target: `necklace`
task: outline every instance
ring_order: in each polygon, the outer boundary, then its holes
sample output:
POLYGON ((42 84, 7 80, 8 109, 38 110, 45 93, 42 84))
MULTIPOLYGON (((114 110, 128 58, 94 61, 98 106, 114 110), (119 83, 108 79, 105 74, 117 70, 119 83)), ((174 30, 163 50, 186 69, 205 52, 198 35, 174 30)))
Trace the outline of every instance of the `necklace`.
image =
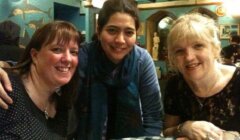
POLYGON ((196 99, 199 105, 200 109, 202 109, 204 105, 204 101, 198 97, 196 97, 196 99))
POLYGON ((196 99, 198 103, 200 110, 202 110, 206 103, 206 99, 208 98, 203 98, 195 96, 196 99))
POLYGON ((47 111, 47 106, 44 110, 44 114, 46 119, 48 120, 49 116, 49 115, 47 111))

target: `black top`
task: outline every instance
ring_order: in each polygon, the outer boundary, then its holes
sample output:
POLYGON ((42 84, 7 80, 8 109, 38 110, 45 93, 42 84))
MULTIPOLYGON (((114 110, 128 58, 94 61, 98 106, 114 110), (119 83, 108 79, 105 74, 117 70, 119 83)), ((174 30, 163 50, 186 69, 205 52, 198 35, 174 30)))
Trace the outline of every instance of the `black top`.
POLYGON ((217 126, 225 130, 229 130, 236 131, 240 132, 240 107, 239 109, 240 103, 240 69, 237 69, 229 83, 218 93, 212 96, 204 98, 197 97, 192 91, 184 80, 182 76, 175 76, 171 78, 166 87, 165 99, 164 100, 165 113, 172 115, 180 116, 182 122, 189 120, 203 120, 211 122, 217 126))
POLYGON ((39 140, 37 139, 46 140, 59 140, 63 139, 66 134, 67 124, 67 119, 68 113, 65 111, 57 111, 55 118, 51 119, 52 118, 46 119, 44 113, 39 109, 37 107, 30 98, 27 93, 21 82, 17 77, 12 74, 9 74, 10 78, 13 88, 13 92, 9 94, 14 102, 12 105, 10 105, 8 110, 3 110, 5 109, 0 108, 0 139, 9 140, 15 139, 32 140, 39 140))

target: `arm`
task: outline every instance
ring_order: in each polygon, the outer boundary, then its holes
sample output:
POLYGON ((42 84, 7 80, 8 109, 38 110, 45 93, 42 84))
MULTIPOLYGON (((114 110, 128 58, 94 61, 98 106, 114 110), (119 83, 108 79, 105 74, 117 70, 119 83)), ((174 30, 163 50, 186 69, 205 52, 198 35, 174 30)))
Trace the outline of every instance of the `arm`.
POLYGON ((142 111, 143 125, 145 129, 145 135, 148 136, 150 135, 155 136, 159 136, 162 130, 162 116, 163 110, 160 89, 155 68, 154 64, 150 55, 148 53, 143 55, 146 55, 140 58, 142 58, 138 69, 139 69, 139 86, 140 98, 142 107, 142 111))
POLYGON ((7 95, 7 91, 10 91, 8 92, 12 91, 12 89, 10 81, 6 72, 1 68, 0 69, 0 107, 5 108, 3 109, 7 109, 8 107, 7 103, 10 104, 13 102, 11 98, 7 95))
POLYGON ((208 137, 210 137, 214 139, 221 139, 223 135, 223 130, 222 130, 213 124, 209 122, 205 121, 188 121, 181 123, 179 123, 179 117, 171 115, 166 114, 165 117, 164 136, 172 136, 193 139, 202 140, 200 139, 205 139, 208 137))
POLYGON ((163 132, 164 136, 172 136, 179 137, 180 135, 180 131, 179 133, 180 129, 179 130, 180 126, 178 126, 180 123, 180 118, 179 116, 169 115, 170 114, 165 114, 164 119, 164 130, 163 132))
MULTIPOLYGON (((165 121, 164 130, 164 134, 165 136, 184 137, 191 139, 200 140, 205 139, 208 137, 216 139, 221 139, 223 131, 219 128, 210 122, 204 121, 185 120, 186 119, 182 120, 181 116, 183 115, 184 117, 184 114, 183 114, 185 105, 181 107, 181 101, 186 98, 184 98, 181 93, 184 92, 181 87, 184 85, 178 83, 182 83, 182 79, 178 76, 174 76, 168 80, 165 90, 164 103, 165 112, 165 116, 164 121, 165 121)), ((185 100, 185 102, 189 102, 187 101, 185 100)))

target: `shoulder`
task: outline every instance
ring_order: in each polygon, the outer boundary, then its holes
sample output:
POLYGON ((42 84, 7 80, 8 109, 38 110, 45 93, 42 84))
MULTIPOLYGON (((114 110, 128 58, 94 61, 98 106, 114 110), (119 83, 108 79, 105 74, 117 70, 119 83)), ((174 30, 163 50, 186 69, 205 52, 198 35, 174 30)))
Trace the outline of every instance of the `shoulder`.
MULTIPOLYGON (((7 116, 5 117, 10 119, 6 119, 9 120, 19 118, 24 111, 23 112, 24 108, 24 105, 26 102, 24 99, 25 94, 23 92, 25 89, 20 85, 22 85, 20 81, 18 80, 20 79, 16 74, 9 72, 8 71, 8 75, 10 79, 12 85, 13 91, 8 93, 9 95, 13 100, 14 101, 13 104, 9 105, 9 109, 5 112, 7 116)), ((1 114, 3 115, 2 118, 3 117, 5 116, 4 115, 5 114, 1 114)))
POLYGON ((89 54, 90 56, 90 47, 93 47, 94 45, 94 43, 92 42, 88 43, 84 43, 80 44, 79 55, 78 53, 79 65, 79 75, 82 77, 86 76, 85 75, 86 69, 87 69, 89 54))
POLYGON ((134 48, 135 53, 138 61, 143 62, 148 62, 152 61, 153 63, 152 58, 148 51, 144 48, 138 47, 140 46, 135 45, 134 48))
POLYGON ((218 68, 219 68, 223 76, 222 76, 226 81, 230 81, 237 71, 239 71, 240 69, 235 67, 235 66, 226 65, 222 64, 219 64, 218 68))
POLYGON ((134 45, 135 57, 134 61, 135 61, 137 65, 137 69, 138 69, 140 73, 138 74, 142 75, 146 75, 145 76, 149 74, 150 74, 150 75, 155 73, 155 67, 154 62, 151 56, 146 49, 140 47, 136 45, 135 47, 134 45))
POLYGON ((171 91, 171 92, 180 90, 184 87, 185 83, 185 82, 183 78, 180 74, 176 74, 172 76, 167 80, 166 87, 166 89, 165 87, 166 91, 171 91))
POLYGON ((8 75, 10 79, 12 85, 13 91, 10 93, 9 94, 10 97, 13 98, 14 102, 17 103, 18 103, 18 101, 23 99, 24 95, 23 96, 23 91, 25 90, 23 86, 22 82, 19 75, 15 73, 11 72, 8 72, 8 75))
POLYGON ((233 84, 239 87, 240 81, 240 68, 234 67, 236 66, 223 65, 221 63, 219 68, 221 71, 221 75, 222 75, 220 79, 220 84, 223 86, 221 86, 223 90, 228 84, 229 86, 229 83, 233 84))

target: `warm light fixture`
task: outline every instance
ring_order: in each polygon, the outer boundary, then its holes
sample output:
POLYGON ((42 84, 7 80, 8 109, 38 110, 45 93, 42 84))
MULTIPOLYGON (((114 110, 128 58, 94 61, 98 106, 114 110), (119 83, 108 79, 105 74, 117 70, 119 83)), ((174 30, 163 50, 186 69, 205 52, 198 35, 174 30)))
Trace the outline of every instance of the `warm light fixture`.
POLYGON ((225 7, 221 5, 222 6, 218 6, 216 9, 216 15, 219 16, 225 16, 227 11, 225 7))
POLYGON ((222 0, 223 4, 221 5, 226 8, 227 15, 234 16, 240 16, 240 7, 239 9, 240 1, 238 0, 222 0))
POLYGON ((102 8, 103 5, 106 0, 92 0, 92 3, 93 7, 100 8, 98 9, 102 8))

